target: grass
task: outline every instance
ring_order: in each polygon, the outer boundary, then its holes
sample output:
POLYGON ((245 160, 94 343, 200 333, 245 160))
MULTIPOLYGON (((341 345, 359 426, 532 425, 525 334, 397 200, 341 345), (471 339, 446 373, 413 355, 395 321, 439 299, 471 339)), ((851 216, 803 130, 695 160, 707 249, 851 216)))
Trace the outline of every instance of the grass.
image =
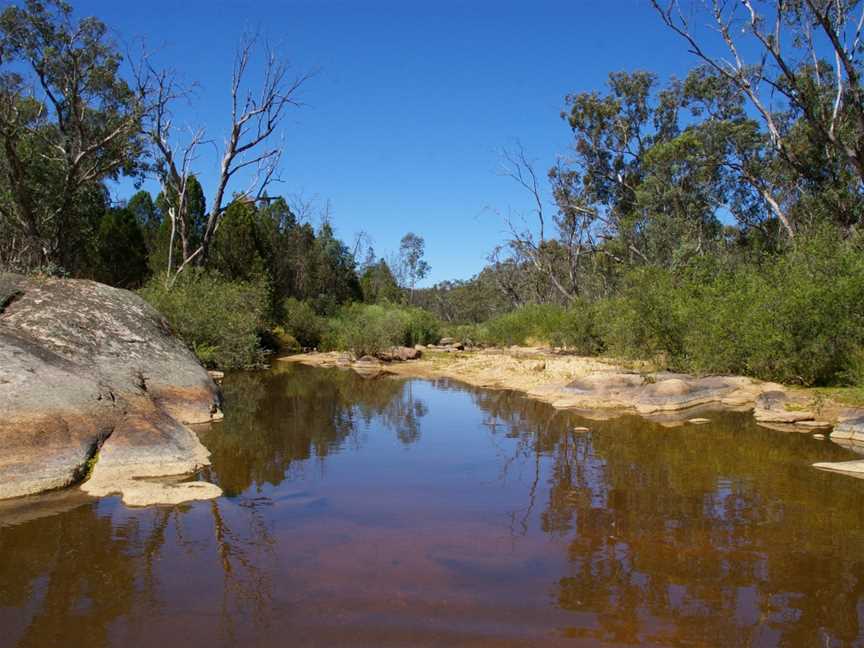
POLYGON ((856 407, 860 407, 864 408, 864 386, 856 386, 852 387, 821 387, 808 390, 840 404, 856 407))

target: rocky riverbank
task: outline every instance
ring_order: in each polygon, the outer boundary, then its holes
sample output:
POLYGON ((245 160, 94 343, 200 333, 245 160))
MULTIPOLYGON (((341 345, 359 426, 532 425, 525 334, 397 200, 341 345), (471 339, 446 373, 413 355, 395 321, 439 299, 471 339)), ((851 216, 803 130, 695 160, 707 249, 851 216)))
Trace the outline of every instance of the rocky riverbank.
MULTIPOLYGON (((516 390, 560 409, 575 409, 589 418, 603 419, 634 412, 665 425, 674 426, 696 422, 718 409, 752 410, 759 425, 792 432, 824 436, 864 454, 864 410, 837 403, 807 391, 739 376, 697 377, 679 373, 649 371, 623 366, 609 360, 568 355, 541 348, 524 348, 464 350, 463 346, 451 341, 447 345, 416 349, 420 358, 408 361, 399 361, 407 354, 397 349, 382 358, 355 358, 347 353, 309 353, 280 357, 280 361, 323 367, 342 367, 372 377, 389 374, 409 377, 452 378, 479 387, 516 390)), ((864 461, 817 465, 822 468, 864 475, 864 461)))
POLYGON ((129 504, 170 503, 219 495, 217 486, 201 482, 154 481, 147 478, 190 473, 209 463, 209 454, 188 425, 220 418, 221 392, 204 368, 172 333, 166 321, 136 294, 89 281, 27 278, 11 274, 0 274, 0 498, 9 498, 53 490, 81 482, 83 491, 95 495, 120 493, 129 504))

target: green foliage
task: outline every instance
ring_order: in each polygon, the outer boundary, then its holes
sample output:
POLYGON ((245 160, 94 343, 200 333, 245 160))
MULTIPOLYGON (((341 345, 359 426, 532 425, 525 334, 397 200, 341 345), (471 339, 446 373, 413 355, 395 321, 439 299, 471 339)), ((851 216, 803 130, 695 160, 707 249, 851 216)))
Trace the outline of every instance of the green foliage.
POLYGON ((585 355, 596 355, 605 351, 605 343, 598 329, 598 310, 595 304, 583 301, 577 301, 569 305, 561 318, 557 329, 550 331, 549 341, 553 346, 565 348, 569 351, 585 355))
POLYGON ((147 262, 147 251, 143 232, 133 213, 128 209, 112 209, 101 220, 96 239, 96 264, 95 275, 98 280, 107 284, 127 288, 135 288, 142 284, 148 273, 147 262))
POLYGON ((496 263, 487 267, 469 280, 447 281, 441 282, 429 288, 417 289, 414 296, 414 304, 434 313, 440 320, 451 323, 480 323, 507 312, 514 307, 513 295, 519 292, 519 289, 510 290, 510 280, 514 280, 518 283, 524 282, 529 273, 517 271, 511 266, 496 263))
POLYGON ((0 14, 0 49, 3 53, 3 69, 0 73, 0 93, 3 105, 0 120, 0 264, 24 270, 51 263, 75 272, 86 271, 95 225, 92 198, 105 193, 104 182, 135 173, 141 166, 143 150, 141 132, 142 100, 121 76, 122 55, 108 37, 108 27, 96 18, 75 19, 71 6, 64 2, 28 0, 23 3, 8 3, 0 14))
POLYGON ((620 295, 599 304, 602 337, 610 353, 623 356, 663 358, 671 368, 700 373, 739 373, 769 380, 806 385, 858 382, 861 378, 861 351, 864 347, 864 253, 852 242, 844 242, 829 228, 799 239, 796 245, 784 255, 767 259, 759 266, 749 264, 729 268, 711 260, 678 273, 656 269, 631 272, 620 295))
POLYGON ((401 308, 400 310, 406 320, 405 331, 402 342, 405 346, 413 346, 419 344, 430 344, 437 343, 441 336, 440 331, 440 324, 437 318, 431 313, 421 308, 413 307, 401 308))
POLYGON ((391 305, 352 304, 340 310, 337 316, 330 321, 330 326, 322 345, 331 349, 351 350, 356 356, 374 355, 394 346, 435 343, 440 338, 437 321, 433 315, 421 309, 391 305))
POLYGON ((205 365, 222 368, 238 368, 261 364, 262 354, 258 334, 264 323, 268 299, 267 288, 264 282, 229 281, 212 272, 190 271, 181 275, 173 287, 166 289, 164 276, 154 277, 140 292, 143 298, 164 315, 174 331, 196 354, 205 365))
POLYGON ((458 328, 454 329, 454 336, 476 342, 500 346, 528 344, 548 344, 582 354, 593 355, 603 351, 604 344, 597 331, 596 324, 596 309, 594 305, 579 301, 566 308, 561 306, 548 304, 532 304, 524 306, 502 316, 493 319, 478 327, 458 328))
MULTIPOLYGON (((126 206, 135 213, 145 230, 149 256, 148 263, 152 274, 158 274, 167 271, 172 226, 172 222, 169 215, 172 201, 176 201, 174 190, 169 189, 159 193, 154 202, 149 193, 143 191, 136 193, 126 206)), ((202 236, 206 217, 206 201, 202 186, 193 174, 187 179, 185 225, 188 229, 189 247, 193 249, 199 244, 202 236)), ((183 225, 178 216, 173 247, 172 266, 175 270, 182 261, 183 254, 180 229, 183 225)))
POLYGON ((327 329, 327 323, 325 319, 318 315, 309 304, 290 297, 284 301, 282 321, 285 331, 293 337, 301 347, 313 348, 318 346, 327 329))
POLYGON ((233 280, 248 280, 265 274, 265 263, 264 256, 268 253, 260 236, 256 219, 257 211, 253 203, 234 201, 228 207, 223 215, 211 249, 209 265, 222 275, 233 280))
POLYGON ((229 279, 246 281, 265 276, 272 288, 268 313, 272 320, 279 321, 285 298, 292 297, 309 303, 317 313, 327 315, 334 313, 340 305, 361 298, 360 285, 356 274, 353 256, 343 242, 336 238, 331 227, 325 223, 316 233, 310 225, 299 223, 285 201, 279 197, 263 208, 246 201, 235 201, 227 209, 213 244, 209 265, 229 279))
POLYGON ((414 294, 416 283, 427 275, 431 269, 429 265, 423 258, 425 251, 425 242, 423 238, 409 231, 400 241, 399 260, 399 274, 404 284, 409 290, 409 304, 413 304, 414 294))
POLYGON ((577 301, 567 308, 549 304, 524 306, 468 331, 455 330, 460 337, 472 336, 484 343, 498 345, 545 343, 587 354, 607 353, 615 357, 652 360, 660 366, 700 374, 732 373, 800 385, 864 384, 864 252, 855 240, 844 240, 833 227, 821 226, 799 237, 785 253, 765 256, 759 264, 717 254, 697 257, 676 270, 654 266, 638 267, 625 274, 613 295, 591 303, 577 301))
POLYGON ((372 263, 363 271, 360 281, 363 302, 374 304, 387 303, 398 303, 402 297, 402 292, 389 266, 383 258, 376 263, 372 263))
POLYGON ((547 343, 551 341, 553 333, 561 329, 565 311, 562 307, 550 304, 530 304, 522 307, 504 315, 493 319, 486 323, 482 342, 505 346, 532 343, 547 343))
POLYGON ((274 341, 274 345, 278 351, 294 353, 302 351, 302 347, 296 338, 280 326, 276 326, 270 332, 274 341))
POLYGON ((655 268, 640 268, 625 276, 624 284, 619 294, 598 304, 598 317, 605 345, 615 355, 636 358, 651 358, 661 355, 679 356, 682 349, 683 326, 685 322, 676 299, 678 295, 674 277, 671 271, 655 268))

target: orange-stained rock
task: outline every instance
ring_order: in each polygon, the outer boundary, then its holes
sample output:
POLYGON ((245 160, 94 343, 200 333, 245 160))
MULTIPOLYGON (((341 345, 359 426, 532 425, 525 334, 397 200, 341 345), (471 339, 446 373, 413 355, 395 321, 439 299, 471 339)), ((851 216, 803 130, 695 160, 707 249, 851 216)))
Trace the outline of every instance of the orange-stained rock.
POLYGON ((136 294, 90 281, 28 278, 0 273, 0 499, 65 487, 85 477, 90 459, 99 451, 101 458, 91 473, 94 480, 111 472, 113 480, 100 479, 105 489, 119 477, 155 476, 189 472, 208 463, 207 452, 186 424, 201 423, 220 417, 221 391, 189 350, 171 332, 166 320, 136 294))

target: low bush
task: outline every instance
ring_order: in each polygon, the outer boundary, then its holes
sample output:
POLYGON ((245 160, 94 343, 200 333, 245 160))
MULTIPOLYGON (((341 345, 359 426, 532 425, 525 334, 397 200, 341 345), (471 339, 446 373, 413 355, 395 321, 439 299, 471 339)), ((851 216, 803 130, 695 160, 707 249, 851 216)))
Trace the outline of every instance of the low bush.
POLYGON ((327 323, 326 319, 318 315, 311 305, 292 297, 285 300, 283 304, 282 320, 284 330, 295 339, 301 347, 310 348, 318 347, 327 329, 327 323))
POLYGON ((374 355, 391 347, 402 345, 408 346, 437 342, 439 335, 438 323, 433 315, 421 309, 388 305, 370 305, 357 303, 342 308, 334 319, 329 320, 329 329, 322 342, 322 346, 332 349, 349 350, 359 357, 365 355, 374 355))
POLYGON ((585 355, 598 355, 605 350, 606 344, 601 335, 598 326, 598 308, 595 304, 579 301, 570 305, 561 317, 557 328, 551 331, 549 337, 549 343, 554 346, 563 348, 573 352, 585 355))
POLYGON ((682 348, 686 316, 681 310, 678 300, 682 296, 675 284, 675 278, 669 271, 653 268, 635 270, 625 277, 619 293, 614 297, 602 300, 596 305, 599 334, 610 354, 620 357, 646 359, 656 359, 662 362, 664 358, 679 356, 682 348))
POLYGON ((662 359, 669 368, 698 373, 736 373, 793 384, 816 385, 854 383, 862 379, 862 350, 864 346, 864 253, 852 242, 844 242, 836 233, 818 232, 797 242, 794 248, 759 265, 724 267, 719 263, 703 261, 675 273, 666 270, 644 269, 628 274, 619 295, 597 304, 600 333, 610 354, 628 357, 662 359))
POLYGON ((263 327, 268 300, 268 290, 265 282, 229 281, 212 272, 188 270, 181 275, 169 290, 163 276, 155 276, 138 293, 164 315, 174 331, 196 354, 203 364, 208 367, 233 368, 252 366, 262 362, 262 351, 259 341, 258 331, 263 327))
POLYGON ((579 301, 566 308, 556 305, 526 305, 489 321, 483 325, 474 327, 465 334, 453 336, 463 338, 469 334, 474 336, 474 340, 486 344, 501 346, 524 344, 548 344, 569 349, 579 353, 591 355, 599 353, 604 349, 604 343, 597 330, 597 307, 593 304, 579 301))
POLYGON ((556 305, 544 304, 529 304, 488 321, 484 327, 484 343, 502 346, 506 346, 520 344, 549 343, 554 335, 563 329, 563 322, 565 315, 565 308, 556 305))
POLYGON ((623 276, 613 296, 591 303, 576 302, 566 309, 553 305, 527 305, 490 321, 475 330, 484 343, 500 345, 542 342, 587 354, 607 353, 615 357, 653 360, 656 365, 699 374, 735 373, 785 383, 807 385, 864 385, 864 251, 856 240, 845 240, 831 229, 802 234, 786 252, 767 256, 758 263, 744 263, 720 256, 700 257, 674 270, 655 267, 638 268, 623 276))
POLYGON ((470 346, 489 344, 489 336, 485 324, 447 324, 441 328, 441 337, 450 337, 462 342, 470 346))
POLYGON ((413 346, 419 344, 425 345, 437 343, 441 337, 440 323, 434 314, 421 308, 413 307, 400 307, 399 309, 406 318, 407 323, 405 332, 402 342, 405 346, 413 346))

